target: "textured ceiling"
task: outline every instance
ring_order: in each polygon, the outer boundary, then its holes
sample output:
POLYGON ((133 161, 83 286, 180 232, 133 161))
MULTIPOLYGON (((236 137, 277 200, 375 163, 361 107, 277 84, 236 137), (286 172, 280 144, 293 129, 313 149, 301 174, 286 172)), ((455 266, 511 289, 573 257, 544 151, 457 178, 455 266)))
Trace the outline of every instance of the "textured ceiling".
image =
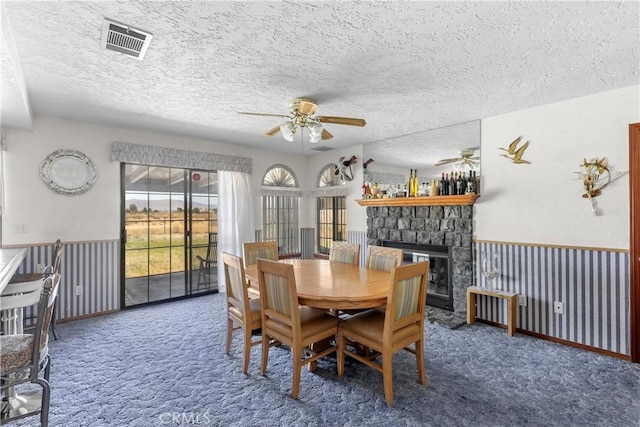
POLYGON ((503 113, 636 84, 639 79, 639 2, 507 2, 287 1, 283 2, 149 1, 51 1, 5 1, 2 34, 2 126, 22 128, 27 127, 35 114, 200 137, 208 140, 299 153, 310 153, 308 141, 288 143, 279 135, 269 139, 261 134, 281 122, 279 118, 237 115, 238 110, 287 114, 289 98, 308 95, 319 101, 318 115, 366 118, 366 128, 326 125, 335 138, 317 144, 340 148, 363 143, 421 145, 424 158, 453 157, 470 143, 454 137, 418 138, 421 132, 503 113), (99 48, 104 17, 153 33, 149 50, 142 61, 99 48))

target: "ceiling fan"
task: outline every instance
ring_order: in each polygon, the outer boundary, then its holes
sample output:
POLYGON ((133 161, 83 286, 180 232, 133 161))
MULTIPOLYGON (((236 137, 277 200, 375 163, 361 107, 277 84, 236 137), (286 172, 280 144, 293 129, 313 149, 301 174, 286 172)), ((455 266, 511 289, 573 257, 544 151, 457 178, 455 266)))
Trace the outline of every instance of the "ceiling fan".
POLYGON ((475 169, 479 162, 480 156, 474 156, 475 149, 465 149, 458 152, 459 157, 455 158, 443 159, 434 164, 437 166, 441 166, 453 163, 457 166, 466 166, 470 168, 475 169))
POLYGON ((309 98, 300 97, 291 99, 289 102, 290 115, 264 113, 246 112, 240 112, 237 114, 277 117, 284 118, 286 121, 264 133, 265 136, 273 136, 279 132, 282 132, 284 138, 288 141, 293 141, 293 138, 298 128, 308 127, 310 138, 310 143, 316 143, 322 140, 326 140, 330 139, 334 136, 322 126, 322 123, 337 124, 364 127, 367 122, 363 119, 357 118, 326 116, 314 116, 318 106, 317 102, 313 99, 309 98))

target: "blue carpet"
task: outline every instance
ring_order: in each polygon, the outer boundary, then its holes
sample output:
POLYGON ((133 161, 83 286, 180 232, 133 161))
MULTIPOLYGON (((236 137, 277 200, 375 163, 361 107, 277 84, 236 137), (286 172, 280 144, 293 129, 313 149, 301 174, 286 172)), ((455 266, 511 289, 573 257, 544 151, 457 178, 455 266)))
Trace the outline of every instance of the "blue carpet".
MULTIPOLYGON (((126 311, 111 315, 57 325, 60 341, 52 342, 52 394, 50 416, 51 426, 162 426, 195 425, 232 426, 634 426, 640 426, 640 365, 518 334, 509 338, 504 330, 481 324, 466 326, 453 330, 427 322, 425 333, 428 386, 418 384, 414 356, 404 351, 394 356, 394 408, 385 405, 381 374, 354 362, 347 363, 343 380, 337 378, 334 359, 323 359, 316 374, 303 370, 299 400, 290 399, 291 355, 286 348, 271 348, 267 377, 259 375, 260 347, 253 347, 248 377, 242 374, 242 348, 240 335, 235 335, 230 357, 223 354, 226 319, 225 297, 225 293, 126 311)), ((11 423, 16 426, 38 425, 37 416, 11 423)))

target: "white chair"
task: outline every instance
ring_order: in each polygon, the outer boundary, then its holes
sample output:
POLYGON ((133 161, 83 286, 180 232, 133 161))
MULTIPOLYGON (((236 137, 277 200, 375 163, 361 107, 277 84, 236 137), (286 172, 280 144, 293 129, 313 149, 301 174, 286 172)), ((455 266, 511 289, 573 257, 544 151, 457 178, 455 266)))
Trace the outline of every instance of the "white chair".
POLYGON ((42 290, 3 297, 2 301, 6 308, 31 304, 35 300, 38 305, 36 328, 34 334, 0 335, 0 387, 3 398, 0 416, 2 425, 8 421, 39 414, 42 427, 48 426, 48 421, 50 394, 49 376, 50 366, 50 359, 48 351, 48 331, 53 315, 53 308, 57 295, 60 279, 60 275, 54 275, 42 280, 42 290), (14 387, 24 383, 37 384, 42 387, 42 392, 30 392, 16 396, 14 387))
POLYGON ((23 334, 23 309, 38 303, 39 295, 43 285, 43 279, 52 275, 52 267, 47 267, 44 274, 41 274, 38 279, 26 282, 8 283, 0 296, 0 319, 2 322, 2 329, 3 335, 23 334))

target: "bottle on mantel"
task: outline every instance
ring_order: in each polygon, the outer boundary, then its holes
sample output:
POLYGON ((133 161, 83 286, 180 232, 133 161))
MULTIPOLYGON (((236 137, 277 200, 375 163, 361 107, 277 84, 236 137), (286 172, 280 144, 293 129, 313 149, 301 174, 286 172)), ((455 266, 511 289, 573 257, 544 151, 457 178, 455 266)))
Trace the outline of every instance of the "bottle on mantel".
POLYGON ((448 191, 447 194, 450 195, 455 195, 456 193, 456 185, 455 172, 452 171, 451 175, 449 177, 448 191))
POLYGON ((420 188, 418 175, 417 177, 417 170, 418 169, 414 170, 413 189, 414 196, 418 197, 420 192, 419 190, 420 188))

